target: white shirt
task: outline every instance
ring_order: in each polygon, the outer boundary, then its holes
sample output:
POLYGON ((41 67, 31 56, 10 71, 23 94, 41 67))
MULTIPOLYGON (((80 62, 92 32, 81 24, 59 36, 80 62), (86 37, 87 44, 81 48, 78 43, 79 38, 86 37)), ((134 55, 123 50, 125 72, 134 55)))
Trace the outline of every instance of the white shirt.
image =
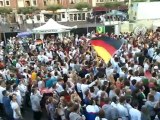
POLYGON ((100 109, 99 108, 97 105, 89 105, 86 107, 86 111, 89 113, 98 113, 100 109))
POLYGON ((20 108, 17 102, 10 101, 12 102, 9 103, 11 103, 11 107, 13 110, 13 115, 14 119, 19 119, 20 118, 16 112, 16 109, 18 109, 19 114, 21 114, 20 109, 20 108))
POLYGON ((43 55, 38 55, 37 57, 38 61, 39 61, 43 62, 44 60, 43 55))
POLYGON ((81 84, 81 88, 83 96, 83 100, 85 97, 85 92, 90 88, 88 87, 92 87, 95 83, 96 82, 92 82, 92 83, 88 85, 89 84, 81 84))
POLYGON ((22 98, 21 94, 19 90, 12 92, 17 95, 17 102, 20 107, 22 104, 22 98))
POLYGON ((64 91, 63 87, 58 83, 55 85, 57 86, 56 90, 59 94, 60 93, 64 91))
POLYGON ((3 96, 2 92, 6 89, 0 86, 0 103, 4 103, 2 101, 3 96))
POLYGON ((51 51, 47 52, 46 53, 47 57, 49 58, 53 58, 52 53, 51 51))
POLYGON ((16 68, 20 69, 19 68, 22 66, 18 63, 16 63, 16 68))
POLYGON ((123 104, 118 103, 117 106, 117 111, 118 109, 119 118, 120 116, 123 120, 125 120, 126 117, 128 116, 128 112, 127 108, 122 105, 123 104), (123 119, 123 118, 124 118, 124 119, 123 119))
POLYGON ((132 81, 133 80, 137 80, 135 81, 139 82, 143 79, 141 77, 137 76, 133 76, 129 79, 132 81))
POLYGON ((20 89, 21 96, 25 96, 27 89, 27 87, 23 84, 19 84, 18 87, 19 91, 20 89))
POLYGON ((148 55, 152 58, 154 55, 154 48, 149 48, 148 51, 148 55))
POLYGON ((130 116, 130 120, 141 120, 141 112, 138 110, 134 108, 131 108, 129 111, 130 116))
POLYGON ((45 87, 44 82, 42 81, 38 81, 38 88, 41 89, 45 87))
POLYGON ((32 110, 35 111, 40 111, 41 109, 40 103, 41 99, 41 97, 39 97, 39 93, 38 93, 34 95, 32 93, 30 97, 31 101, 32 110))
POLYGON ((96 120, 108 120, 106 118, 102 118, 100 119, 98 116, 94 119, 96 120))

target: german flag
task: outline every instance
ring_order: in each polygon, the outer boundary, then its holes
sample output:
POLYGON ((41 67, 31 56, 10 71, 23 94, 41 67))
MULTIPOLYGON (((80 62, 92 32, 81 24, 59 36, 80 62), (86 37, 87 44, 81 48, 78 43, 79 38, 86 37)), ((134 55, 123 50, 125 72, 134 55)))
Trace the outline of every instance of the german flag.
POLYGON ((104 36, 99 37, 94 38, 91 40, 91 44, 94 48, 97 53, 105 62, 106 63, 108 63, 109 62, 111 58, 118 49, 122 46, 123 42, 122 40, 118 40, 104 36))

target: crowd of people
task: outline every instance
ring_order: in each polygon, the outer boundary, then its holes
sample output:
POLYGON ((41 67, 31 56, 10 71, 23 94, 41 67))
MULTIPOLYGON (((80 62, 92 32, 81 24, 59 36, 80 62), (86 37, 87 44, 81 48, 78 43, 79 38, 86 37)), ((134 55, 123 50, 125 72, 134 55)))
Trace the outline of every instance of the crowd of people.
POLYGON ((62 40, 54 36, 48 37, 42 42, 38 42, 35 40, 23 41, 18 38, 14 38, 7 42, 7 47, 4 47, 1 43, 0 56, 0 69, 0 115, 8 120, 19 120, 24 119, 23 114, 28 106, 33 112, 33 120, 42 120, 42 115, 46 114, 48 120, 160 120, 160 40, 160 36, 159 32, 148 31, 145 35, 137 35, 126 33, 121 33, 119 36, 112 34, 105 33, 104 36, 108 36, 117 39, 124 39, 124 43, 111 59, 109 63, 107 64, 100 58, 90 44, 90 38, 74 36, 76 37, 64 37, 62 40))
POLYGON ((125 17, 122 15, 109 15, 105 14, 97 15, 92 15, 91 13, 91 15, 87 17, 87 22, 94 23, 102 23, 112 21, 124 21, 128 20, 127 16, 125 17))

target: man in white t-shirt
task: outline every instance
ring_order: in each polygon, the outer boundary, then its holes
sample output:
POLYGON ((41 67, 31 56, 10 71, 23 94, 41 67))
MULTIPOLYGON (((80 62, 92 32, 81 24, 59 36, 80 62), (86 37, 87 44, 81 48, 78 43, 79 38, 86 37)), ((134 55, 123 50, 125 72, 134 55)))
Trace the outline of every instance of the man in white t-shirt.
POLYGON ((13 94, 11 97, 11 107, 13 110, 13 118, 16 120, 22 119, 21 111, 20 110, 20 106, 18 104, 16 98, 17 100, 16 94, 13 94))
POLYGON ((141 113, 138 109, 138 104, 135 100, 132 104, 133 106, 134 107, 129 110, 130 120, 141 120, 141 113))

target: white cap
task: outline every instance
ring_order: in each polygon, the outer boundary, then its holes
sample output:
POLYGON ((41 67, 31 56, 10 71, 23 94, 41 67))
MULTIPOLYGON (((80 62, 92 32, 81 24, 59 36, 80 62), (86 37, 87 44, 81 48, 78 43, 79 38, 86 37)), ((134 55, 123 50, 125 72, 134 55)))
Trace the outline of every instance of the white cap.
POLYGON ((154 66, 154 69, 158 69, 158 66, 154 66))

